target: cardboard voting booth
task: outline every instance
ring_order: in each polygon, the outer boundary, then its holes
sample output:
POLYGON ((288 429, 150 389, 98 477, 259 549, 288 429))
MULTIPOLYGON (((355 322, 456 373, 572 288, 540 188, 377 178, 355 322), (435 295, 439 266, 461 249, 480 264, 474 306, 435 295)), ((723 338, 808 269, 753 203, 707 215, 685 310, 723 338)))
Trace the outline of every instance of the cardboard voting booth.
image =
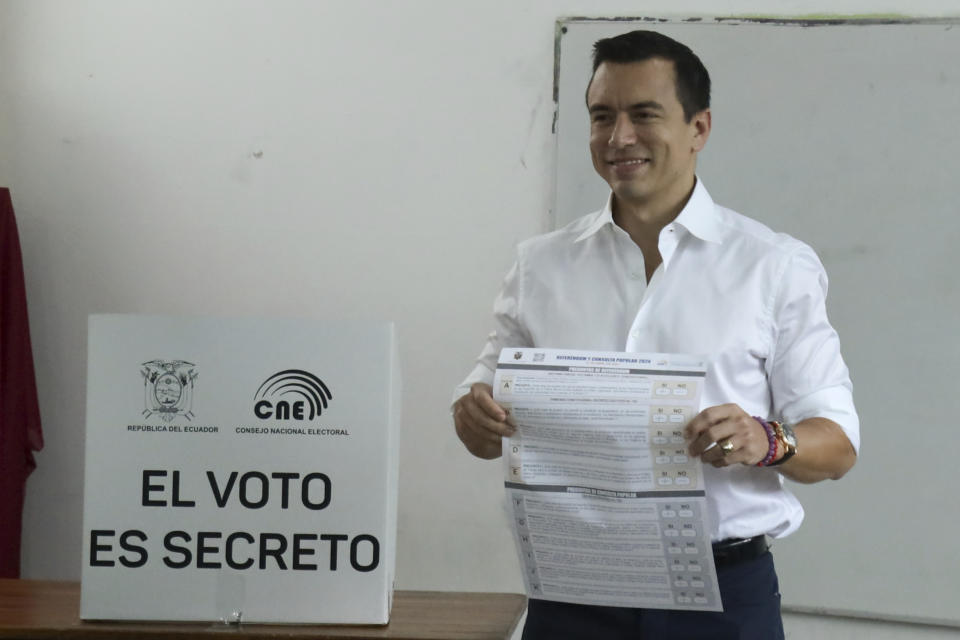
POLYGON ((100 315, 90 317, 81 618, 86 619, 385 624, 389 621, 395 562, 399 372, 395 333, 392 324, 337 324, 313 321, 100 315))

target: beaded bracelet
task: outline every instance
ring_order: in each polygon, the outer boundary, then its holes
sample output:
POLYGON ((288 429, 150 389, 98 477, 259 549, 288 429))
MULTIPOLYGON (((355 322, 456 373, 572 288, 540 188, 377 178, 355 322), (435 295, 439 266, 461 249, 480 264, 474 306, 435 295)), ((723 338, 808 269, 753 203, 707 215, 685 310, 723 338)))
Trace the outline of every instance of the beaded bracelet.
POLYGON ((775 459, 778 447, 778 440, 774 428, 765 420, 757 416, 752 416, 764 429, 768 439, 769 446, 767 456, 756 465, 759 467, 763 467, 767 466, 775 459))

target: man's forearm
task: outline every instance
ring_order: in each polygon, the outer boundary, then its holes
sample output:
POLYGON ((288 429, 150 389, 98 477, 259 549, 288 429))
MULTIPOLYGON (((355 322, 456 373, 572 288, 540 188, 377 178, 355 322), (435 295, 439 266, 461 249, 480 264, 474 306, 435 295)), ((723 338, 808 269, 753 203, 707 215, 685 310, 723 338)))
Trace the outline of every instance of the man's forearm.
POLYGON ((851 443, 839 425, 832 421, 824 418, 810 418, 794 425, 798 454, 775 468, 791 480, 802 483, 813 483, 828 479, 839 479, 855 465, 857 455, 851 443))

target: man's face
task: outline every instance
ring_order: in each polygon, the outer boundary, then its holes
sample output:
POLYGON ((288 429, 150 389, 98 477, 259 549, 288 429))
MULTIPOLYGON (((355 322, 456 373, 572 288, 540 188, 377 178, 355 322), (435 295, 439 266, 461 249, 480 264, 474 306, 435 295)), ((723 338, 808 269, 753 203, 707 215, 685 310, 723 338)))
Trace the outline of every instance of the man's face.
POLYGON ((597 172, 610 186, 618 203, 636 207, 672 207, 684 200, 693 186, 696 153, 703 148, 710 131, 710 112, 706 110, 694 115, 688 124, 676 94, 674 64, 668 60, 653 58, 641 62, 627 63, 601 63, 586 94, 591 126, 590 147, 593 163, 597 172))

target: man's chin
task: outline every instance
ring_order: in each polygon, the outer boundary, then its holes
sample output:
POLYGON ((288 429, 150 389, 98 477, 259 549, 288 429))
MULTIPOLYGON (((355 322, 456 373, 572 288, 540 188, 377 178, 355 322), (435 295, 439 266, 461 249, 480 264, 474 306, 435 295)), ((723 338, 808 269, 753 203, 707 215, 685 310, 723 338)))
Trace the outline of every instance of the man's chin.
POLYGON ((617 200, 625 203, 636 204, 641 204, 649 200, 650 196, 650 189, 644 185, 639 184, 635 181, 629 182, 621 182, 612 184, 611 187, 617 200))

